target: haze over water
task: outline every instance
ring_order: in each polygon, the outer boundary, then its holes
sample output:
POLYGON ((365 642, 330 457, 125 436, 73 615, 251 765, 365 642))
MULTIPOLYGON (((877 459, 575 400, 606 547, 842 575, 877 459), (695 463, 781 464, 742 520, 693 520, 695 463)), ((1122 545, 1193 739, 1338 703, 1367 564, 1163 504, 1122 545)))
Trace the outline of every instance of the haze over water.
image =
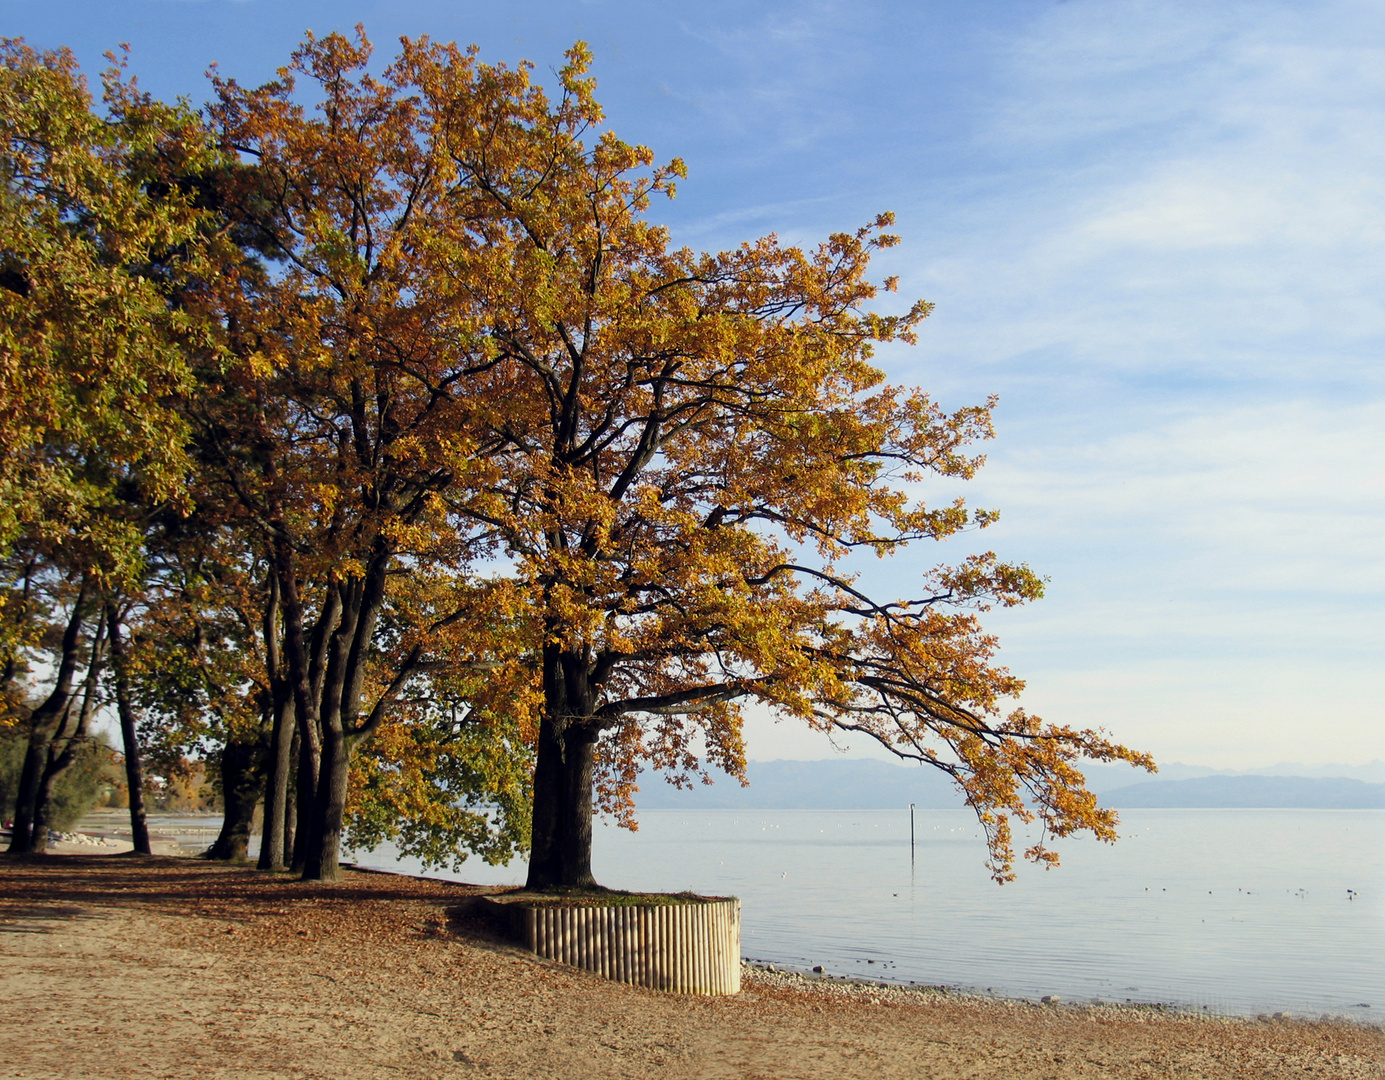
MULTIPOLYGON (((638 833, 598 825, 593 870, 602 884, 626 889, 734 894, 742 899, 742 952, 746 957, 804 969, 821 964, 831 974, 990 991, 1002 996, 1162 1003, 1244 1016, 1285 1010, 1299 1016, 1341 1015, 1376 1024, 1385 1019, 1385 812, 1302 810, 1129 810, 1122 813, 1122 840, 1113 846, 1073 838, 1058 844, 1063 865, 1053 872, 1022 865, 1017 881, 999 888, 987 877, 980 831, 969 811, 917 811, 914 859, 910 861, 908 811, 644 811, 638 833)), ((493 868, 474 860, 457 874, 431 873, 478 883, 522 883, 525 867, 493 868)), ((356 857, 362 865, 419 873, 417 865, 385 849, 356 857)))

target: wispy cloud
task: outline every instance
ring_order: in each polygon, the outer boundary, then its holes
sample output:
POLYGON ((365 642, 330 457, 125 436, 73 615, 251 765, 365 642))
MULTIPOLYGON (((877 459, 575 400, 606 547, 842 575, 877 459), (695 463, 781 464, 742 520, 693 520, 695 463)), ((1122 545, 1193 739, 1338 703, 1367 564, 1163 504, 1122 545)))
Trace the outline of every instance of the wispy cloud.
POLYGON ((1112 722, 1129 739, 1228 764, 1265 757, 1377 756, 1385 746, 1385 718, 1370 688, 1385 658, 1385 390, 1380 359, 1385 341, 1385 46, 1376 9, 1354 4, 1230 5, 1073 3, 1055 8, 997 54, 999 94, 974 137, 986 183, 950 191, 951 227, 930 226, 936 255, 904 267, 906 284, 940 303, 924 350, 890 355, 896 371, 961 399, 1001 390, 1001 439, 975 494, 1007 511, 994 542, 1054 575, 1050 597, 1033 610, 995 620, 1033 691, 1052 713, 1112 722))

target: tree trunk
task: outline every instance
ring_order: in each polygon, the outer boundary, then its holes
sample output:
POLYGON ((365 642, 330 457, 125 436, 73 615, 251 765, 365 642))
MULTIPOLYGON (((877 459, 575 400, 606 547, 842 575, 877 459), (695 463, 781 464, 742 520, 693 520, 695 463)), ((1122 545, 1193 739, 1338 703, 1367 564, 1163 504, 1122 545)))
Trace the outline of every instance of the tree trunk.
POLYGON ((48 834, 52 827, 52 797, 58 779, 75 760, 77 747, 85 732, 82 718, 77 719, 75 730, 69 730, 69 725, 73 723, 70 713, 63 720, 54 738, 50 741, 46 761, 35 798, 32 828, 35 837, 43 837, 43 847, 35 850, 46 850, 48 834))
POLYGON ((285 800, 285 812, 283 822, 283 833, 282 850, 287 865, 293 865, 294 861, 296 828, 298 813, 297 794, 298 788, 297 779, 299 767, 300 738, 295 721, 290 753, 290 766, 288 772, 288 789, 285 800))
MULTIPOLYGON (((315 693, 311 673, 312 661, 305 635, 303 606, 298 591, 294 553, 285 529, 273 540, 274 570, 282 603, 284 661, 300 737, 299 767, 297 775, 297 820, 299 824, 294 841, 292 865, 295 872, 305 867, 308 851, 306 826, 311 817, 318 777, 320 741, 318 699, 315 693)), ((329 616, 325 608, 317 626, 320 631, 329 616)), ((335 590, 329 590, 329 600, 335 590)))
POLYGON ((315 796, 306 819, 300 815, 300 832, 306 833, 303 880, 335 881, 339 871, 339 848, 349 771, 349 747, 344 726, 343 701, 351 693, 349 666, 355 636, 359 626, 362 600, 359 582, 353 579, 336 587, 340 597, 340 621, 331 634, 320 684, 318 720, 321 744, 315 796))
POLYGON ((127 661, 121 630, 121 617, 114 604, 107 607, 108 634, 111 654, 113 682, 122 738, 133 848, 136 853, 147 855, 152 854, 149 836, 145 803, 141 752, 139 747, 136 726, 136 719, 129 691, 127 661))
POLYGON ((263 769, 264 747, 261 740, 238 739, 230 738, 222 750, 220 766, 224 812, 222 829, 217 839, 206 853, 207 859, 241 861, 245 860, 253 824, 254 813, 263 789, 263 769))
POLYGON ((544 653, 545 710, 540 725, 534 783, 531 853, 527 883, 529 889, 588 888, 597 886, 591 871, 595 745, 600 730, 590 720, 592 700, 583 657, 562 653, 550 645, 544 653))
POLYGON ((282 668, 279 644, 280 638, 278 610, 278 578, 271 572, 269 579, 269 599, 266 607, 263 630, 268 681, 271 687, 273 716, 264 799, 264 814, 258 863, 259 869, 276 870, 283 867, 286 849, 284 818, 286 814, 294 719, 292 690, 282 668))
POLYGON ((320 733, 299 715, 298 720, 299 745, 298 767, 295 774, 296 784, 294 813, 295 833, 291 847, 292 855, 291 869, 296 873, 302 873, 307 861, 310 827, 314 812, 321 759, 320 746, 320 733))
POLYGON ((46 837, 52 825, 52 801, 57 782, 76 760, 83 746, 87 744, 89 727, 96 708, 97 690, 100 674, 105 662, 106 629, 104 620, 98 620, 97 633, 92 643, 88 667, 81 704, 74 721, 71 715, 75 697, 69 701, 69 710, 59 727, 58 734, 50 744, 47 760, 36 798, 32 832, 46 837))
POLYGON ((362 578, 351 578, 336 587, 341 600, 339 622, 332 634, 318 702, 322 752, 313 817, 308 830, 303 880, 335 881, 338 875, 340 847, 349 782, 350 756, 355 744, 369 733, 359 718, 367 665, 375 627, 384 602, 386 575, 392 552, 380 542, 362 578))
MULTIPOLYGON (((13 637, 5 636, 6 644, 3 650, 3 661, 0 665, 0 700, 12 710, 23 697, 23 689, 19 678, 21 671, 19 641, 23 641, 23 634, 16 633, 13 637)), ((19 631, 31 614, 31 602, 38 557, 31 555, 23 562, 23 572, 17 576, 24 582, 16 603, 13 598, 6 606, 6 614, 11 617, 13 630, 19 631)))
POLYGON ((335 881, 338 877, 340 845, 349 777, 350 746, 338 723, 324 723, 321 761, 303 872, 303 880, 335 881))
POLYGON ((291 847, 285 847, 285 817, 288 811, 288 798, 295 716, 292 699, 284 683, 282 696, 276 686, 274 708, 275 712, 268 757, 268 764, 264 794, 264 812, 260 853, 258 863, 260 869, 276 870, 284 867, 286 851, 291 852, 291 847))
POLYGON ((90 598, 90 586, 84 579, 72 609, 64 635, 54 685, 47 699, 35 710, 30 719, 30 737, 17 790, 17 800, 9 853, 42 853, 47 848, 47 830, 35 828, 43 777, 48 765, 51 744, 71 704, 80 644, 90 598))

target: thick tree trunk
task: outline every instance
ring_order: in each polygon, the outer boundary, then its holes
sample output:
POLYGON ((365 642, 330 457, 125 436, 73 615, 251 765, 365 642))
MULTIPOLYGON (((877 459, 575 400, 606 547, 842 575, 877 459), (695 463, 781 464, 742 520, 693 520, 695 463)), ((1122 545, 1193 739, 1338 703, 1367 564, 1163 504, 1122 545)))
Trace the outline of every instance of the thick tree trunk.
POLYGON ((596 886, 591 869, 595 746, 600 729, 591 721, 592 697, 583 659, 550 647, 545 649, 544 666, 545 711, 541 721, 535 770, 530 862, 527 883, 529 889, 588 888, 596 886))
POLYGON ((34 826, 40 787, 56 725, 57 718, 42 716, 37 711, 31 719, 30 734, 17 791, 16 809, 12 827, 11 843, 8 849, 9 853, 40 853, 47 849, 47 834, 45 830, 35 830, 34 826))
POLYGON ((300 833, 306 833, 302 874, 304 880, 335 881, 339 872, 339 851, 349 774, 349 744, 344 727, 343 702, 352 691, 349 676, 349 662, 354 638, 359 625, 360 603, 359 589, 349 583, 338 588, 349 594, 342 599, 340 623, 332 634, 326 665, 322 676, 319 709, 320 759, 314 797, 307 818, 300 814, 300 833))
POLYGON ((593 810, 592 797, 596 734, 592 729, 570 725, 559 735, 548 718, 542 720, 535 773, 531 856, 526 886, 531 889, 588 888, 597 886, 591 869, 593 810))
POLYGON ((349 783, 350 756, 355 744, 369 733, 359 720, 366 670, 376 622, 384 601, 387 570, 391 556, 388 547, 380 543, 363 577, 350 579, 338 586, 340 620, 331 636, 321 687, 318 713, 322 755, 303 871, 303 880, 333 881, 338 877, 340 848, 349 783))
POLYGON ((316 796, 302 877, 306 880, 335 881, 339 873, 340 845, 348 787, 350 747, 338 724, 326 723, 324 727, 316 796))
POLYGON ((17 790, 17 800, 9 853, 37 853, 47 850, 47 829, 35 827, 40 805, 40 791, 49 763, 50 748, 71 705, 83 627, 88 613, 90 589, 85 579, 73 605, 64 634, 54 685, 49 697, 35 710, 30 719, 30 737, 17 790))
POLYGON ((242 861, 246 858, 255 810, 263 790, 263 769, 264 747, 261 741, 229 739, 221 754, 221 771, 224 812, 222 829, 217 839, 205 854, 208 859, 242 861))

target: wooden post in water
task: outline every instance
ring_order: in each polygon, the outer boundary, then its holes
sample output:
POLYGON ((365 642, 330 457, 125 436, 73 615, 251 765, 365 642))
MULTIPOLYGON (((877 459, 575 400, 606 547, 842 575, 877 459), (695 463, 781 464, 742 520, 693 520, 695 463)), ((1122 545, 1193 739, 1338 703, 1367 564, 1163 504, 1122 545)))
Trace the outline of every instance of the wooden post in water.
POLYGON ((911 866, 914 862, 915 844, 915 803, 909 803, 910 817, 910 838, 911 866))

